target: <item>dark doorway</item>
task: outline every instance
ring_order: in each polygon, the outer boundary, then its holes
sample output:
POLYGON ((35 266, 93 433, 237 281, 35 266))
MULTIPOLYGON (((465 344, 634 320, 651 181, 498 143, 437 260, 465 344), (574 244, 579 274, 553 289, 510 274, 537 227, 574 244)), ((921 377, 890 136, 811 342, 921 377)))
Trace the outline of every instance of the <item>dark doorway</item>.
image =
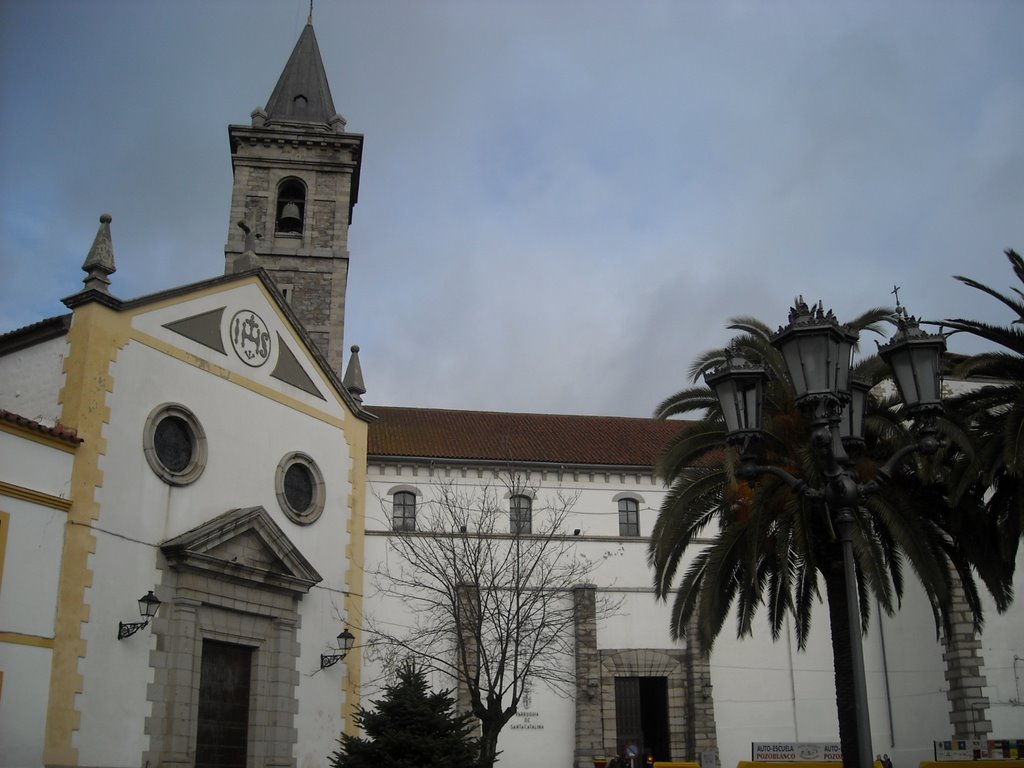
POLYGON ((615 682, 616 704, 616 725, 619 754, 627 753, 631 745, 635 745, 640 759, 633 768, 641 768, 645 757, 651 754, 656 761, 671 761, 667 703, 667 679, 663 677, 616 677, 615 682))
POLYGON ((195 765, 198 768, 246 768, 250 682, 252 647, 207 640, 203 640, 195 765))

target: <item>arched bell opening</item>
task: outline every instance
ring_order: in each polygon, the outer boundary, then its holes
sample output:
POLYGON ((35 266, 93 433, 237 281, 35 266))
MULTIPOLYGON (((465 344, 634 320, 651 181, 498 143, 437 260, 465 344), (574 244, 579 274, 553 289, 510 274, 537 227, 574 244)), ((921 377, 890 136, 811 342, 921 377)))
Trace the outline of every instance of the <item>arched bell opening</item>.
POLYGON ((275 231, 279 234, 303 234, 306 192, 305 186, 301 180, 294 178, 289 178, 282 181, 278 188, 275 231))

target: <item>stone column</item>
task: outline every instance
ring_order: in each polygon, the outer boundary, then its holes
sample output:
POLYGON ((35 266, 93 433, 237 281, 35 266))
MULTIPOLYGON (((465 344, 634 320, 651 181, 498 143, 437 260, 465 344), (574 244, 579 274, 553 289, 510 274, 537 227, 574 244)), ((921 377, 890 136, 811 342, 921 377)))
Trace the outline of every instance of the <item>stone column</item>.
POLYGON ((296 668, 298 656, 297 621, 291 618, 277 617, 272 620, 272 629, 261 652, 265 657, 266 695, 258 697, 267 707, 261 714, 266 723, 261 747, 265 755, 264 768, 294 768, 295 760, 292 754, 298 736, 294 721, 298 707, 297 693, 299 673, 296 668))
POLYGON ((943 656, 946 666, 945 677, 949 684, 947 695, 951 707, 949 715, 953 738, 964 739, 987 739, 992 727, 987 717, 989 702, 982 690, 988 683, 983 672, 984 662, 981 652, 981 641, 974 631, 972 615, 961 588, 958 583, 954 591, 951 631, 943 637, 945 649, 943 656))
POLYGON ((601 662, 597 644, 596 607, 596 586, 592 584, 580 584, 573 588, 575 653, 576 709, 574 765, 578 768, 593 768, 593 758, 603 757, 601 662))
POLYGON ((702 768, 714 768, 718 763, 717 735, 709 655, 701 651, 697 640, 698 632, 696 613, 687 628, 687 666, 689 671, 687 677, 691 687, 688 692, 689 748, 691 752, 687 759, 700 761, 702 768))
POLYGON ((175 596, 164 611, 165 616, 156 620, 154 629, 161 630, 157 634, 156 652, 152 654, 155 681, 149 686, 147 697, 152 703, 151 715, 146 722, 146 730, 150 737, 150 750, 144 754, 145 761, 169 768, 186 768, 194 763, 194 734, 198 708, 199 668, 197 662, 197 633, 198 611, 202 603, 198 600, 175 596))

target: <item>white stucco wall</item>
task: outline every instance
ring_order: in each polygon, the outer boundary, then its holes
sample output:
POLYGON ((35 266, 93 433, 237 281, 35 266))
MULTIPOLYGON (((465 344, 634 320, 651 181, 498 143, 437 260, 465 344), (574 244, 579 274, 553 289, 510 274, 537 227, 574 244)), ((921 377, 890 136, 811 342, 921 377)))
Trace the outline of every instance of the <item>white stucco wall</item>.
MULTIPOLYGON (((618 505, 614 497, 626 489, 639 501, 641 534, 651 532, 663 491, 648 477, 618 473, 560 472, 553 470, 520 478, 525 488, 536 493, 534 508, 538 516, 541 507, 554 503, 558 493, 576 499, 563 527, 568 537, 579 527, 581 536, 572 540, 579 555, 600 563, 589 578, 601 588, 598 597, 598 648, 679 648, 669 636, 666 606, 655 601, 646 562, 647 538, 619 538, 618 505)), ((571 765, 574 756, 575 704, 573 696, 563 696, 539 681, 532 686, 529 704, 507 724, 498 741, 502 764, 537 762, 552 765, 571 765)), ((437 495, 440 484, 451 481, 468 490, 485 486, 501 489, 498 496, 505 504, 502 473, 453 470, 387 466, 371 465, 368 472, 366 562, 369 570, 396 557, 387 547, 391 523, 388 491, 394 488, 419 490, 418 508, 423 511, 437 495)), ((368 576, 366 609, 378 621, 407 623, 417 608, 380 597, 368 576)), ((364 680, 373 681, 381 679, 381 667, 366 659, 364 680)), ((364 691, 364 704, 377 695, 373 689, 364 691)), ((571 669, 575 661, 566 657, 561 661, 571 669)))
MULTIPOLYGON (((47 645, 53 641, 66 512, 35 500, 0 494, 0 512, 6 513, 7 536, 0 581, 0 629, 4 636, 0 643, 0 671, 3 677, 0 695, 0 767, 41 766, 47 713, 52 651, 47 645)), ((58 500, 66 492, 71 470, 71 453, 26 437, 0 430, 0 481, 58 500)))
POLYGON ((3 672, 3 690, 0 702, 0 764, 4 768, 36 768, 43 765, 43 752, 52 654, 51 649, 0 643, 0 668, 3 672))
MULTIPOLYGON (((798 650, 791 623, 773 643, 763 611, 756 621, 753 638, 735 639, 735 618, 731 616, 715 644, 711 666, 719 748, 723 767, 749 759, 752 740, 838 741, 833 665, 827 608, 823 602, 816 609, 806 651, 798 650)), ((552 472, 537 482, 539 496, 558 490, 580 494, 566 528, 582 528, 579 551, 595 558, 610 554, 592 580, 599 586, 599 598, 619 608, 599 615, 598 642, 600 649, 647 648, 677 650, 681 643, 672 640, 667 626, 671 605, 654 600, 645 539, 619 538, 616 494, 626 490, 641 496, 641 534, 649 535, 663 496, 661 488, 631 476, 562 475, 552 472)), ((942 648, 923 592, 909 573, 903 605, 894 617, 880 616, 875 605, 864 649, 873 741, 876 752, 888 752, 898 764, 912 764, 932 756, 932 741, 950 736, 942 648)), ((1024 710, 1014 686, 1024 686, 1023 612, 1013 609, 1002 617, 990 609, 984 641, 986 657, 994 736, 1012 737, 1024 732, 1024 710), (1019 678, 1014 679, 1014 655, 1019 678)), ((507 729, 500 741, 504 761, 514 763, 549 754, 571 756, 574 737, 575 704, 541 692, 531 710, 540 715, 530 720, 545 727, 528 732, 507 729)), ((384 532, 390 525, 388 508, 381 510, 374 494, 386 500, 388 489, 401 485, 418 488, 428 500, 444 470, 370 465, 367 527, 384 532)), ((396 623, 408 619, 408 607, 385 604, 368 590, 367 610, 377 611, 396 623)), ((368 535, 366 552, 369 567, 387 556, 387 535, 368 535)), ((479 483, 472 470, 463 483, 479 483)), ((1024 583, 1018 583, 1017 594, 1024 594, 1024 583)))
MULTIPOLYGON (((822 604, 815 610, 806 651, 798 650, 792 622, 788 621, 778 641, 773 643, 764 615, 755 621, 754 636, 737 641, 732 618, 717 641, 712 656, 712 677, 722 765, 733 765, 740 760, 750 760, 750 741, 838 741, 831 639, 826 606, 822 604)), ((932 741, 950 736, 941 645, 936 640, 933 619, 919 587, 908 580, 907 593, 902 610, 894 616, 880 618, 874 604, 869 632, 863 640, 873 747, 876 753, 888 752, 897 764, 912 764, 932 758, 932 741)))
POLYGON ((864 644, 871 713, 872 737, 876 752, 889 753, 893 760, 902 763, 933 759, 932 740, 950 738, 949 711, 942 644, 937 640, 935 624, 923 590, 915 578, 907 578, 904 602, 892 617, 880 615, 876 605, 864 644), (888 693, 885 688, 886 671, 889 684, 888 693))
POLYGON ((67 348, 65 336, 46 341, 0 357, 0 408, 50 426, 54 425, 60 414, 58 396, 64 380, 63 363, 67 348))
POLYGON ((60 499, 68 499, 70 495, 70 479, 73 462, 73 454, 10 432, 0 430, 0 481, 25 488, 60 499))
POLYGON ((1015 602, 1005 614, 998 614, 991 600, 985 596, 985 626, 982 636, 982 652, 986 666, 987 685, 985 692, 991 702, 988 714, 991 722, 993 738, 1024 738, 1024 607, 1021 603, 1024 599, 1024 551, 1019 551, 1014 579, 1015 602))
POLYGON ((46 638, 53 638, 62 548, 66 515, 64 511, 0 495, 0 510, 10 514, 10 518, 0 602, 0 630, 46 638))

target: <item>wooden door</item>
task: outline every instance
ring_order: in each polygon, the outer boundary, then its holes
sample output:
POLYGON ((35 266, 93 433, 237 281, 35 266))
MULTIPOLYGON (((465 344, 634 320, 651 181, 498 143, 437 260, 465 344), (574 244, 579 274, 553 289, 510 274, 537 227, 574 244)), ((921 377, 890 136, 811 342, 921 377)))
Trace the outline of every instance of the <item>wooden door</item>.
POLYGON ((248 736, 248 725, 252 647, 208 640, 204 640, 202 654, 195 767, 200 768, 246 768, 248 736))

